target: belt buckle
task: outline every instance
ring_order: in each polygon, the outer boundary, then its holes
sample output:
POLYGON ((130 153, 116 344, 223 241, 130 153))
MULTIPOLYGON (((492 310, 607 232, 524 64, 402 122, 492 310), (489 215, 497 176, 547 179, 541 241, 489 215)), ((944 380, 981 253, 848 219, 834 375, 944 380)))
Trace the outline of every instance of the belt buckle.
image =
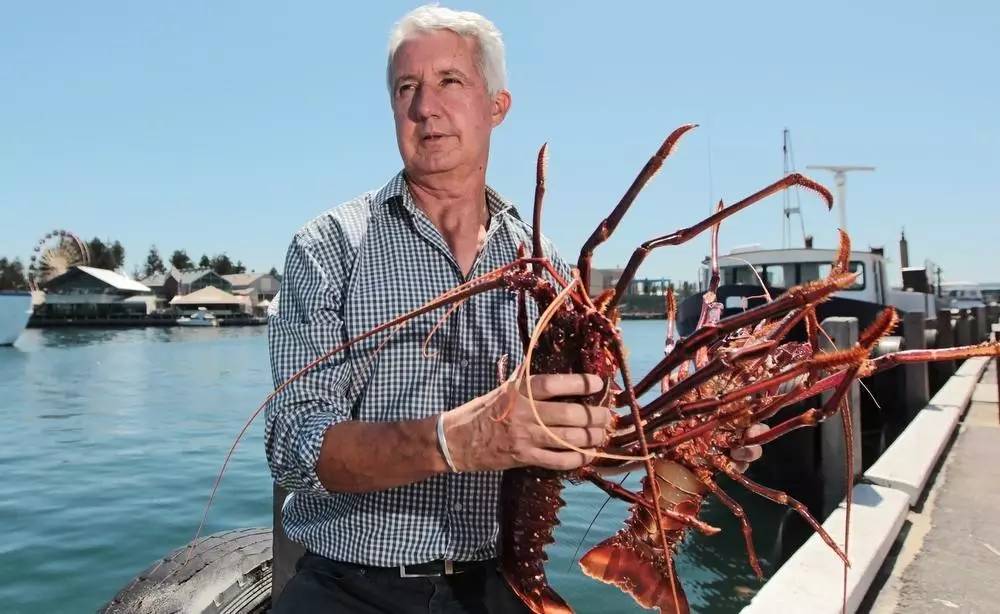
POLYGON ((407 571, 407 565, 403 564, 399 565, 400 578, 412 578, 435 577, 455 575, 462 572, 456 572, 454 568, 454 561, 445 559, 443 562, 444 566, 444 573, 429 573, 425 574, 417 573, 411 573, 407 571))

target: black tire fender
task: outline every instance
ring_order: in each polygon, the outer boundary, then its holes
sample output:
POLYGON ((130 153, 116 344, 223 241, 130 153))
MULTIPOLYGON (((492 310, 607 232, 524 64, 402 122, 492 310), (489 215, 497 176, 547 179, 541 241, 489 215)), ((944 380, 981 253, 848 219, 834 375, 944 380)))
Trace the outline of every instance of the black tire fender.
POLYGON ((104 614, 173 614, 177 613, 226 614, 262 614, 270 609, 272 568, 272 532, 270 528, 247 528, 217 533, 194 541, 174 551, 151 565, 114 596, 112 600, 98 611, 104 614))

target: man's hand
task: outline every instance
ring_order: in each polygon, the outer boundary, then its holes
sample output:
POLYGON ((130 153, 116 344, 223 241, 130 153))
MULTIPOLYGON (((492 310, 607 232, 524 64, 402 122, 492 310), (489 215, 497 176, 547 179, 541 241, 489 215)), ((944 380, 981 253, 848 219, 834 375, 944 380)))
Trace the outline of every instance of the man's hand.
MULTIPOLYGON (((753 445, 734 448, 730 451, 730 456, 733 461, 732 465, 735 470, 741 473, 745 472, 749 466, 749 463, 758 460, 762 455, 762 447, 759 445, 753 445)), ((768 431, 769 427, 761 422, 750 426, 745 432, 745 438, 751 438, 760 435, 768 431)))
MULTIPOLYGON (((524 388, 518 389, 509 381, 492 391, 444 414, 444 429, 450 453, 459 471, 501 470, 524 466, 537 466, 557 470, 572 470, 594 459, 593 454, 583 454, 569 449, 548 434, 538 422, 524 388)), ((539 418, 557 438, 590 452, 605 442, 612 414, 608 408, 553 400, 559 398, 585 396, 600 392, 604 383, 595 375, 562 374, 558 375, 533 375, 529 382, 539 418)))

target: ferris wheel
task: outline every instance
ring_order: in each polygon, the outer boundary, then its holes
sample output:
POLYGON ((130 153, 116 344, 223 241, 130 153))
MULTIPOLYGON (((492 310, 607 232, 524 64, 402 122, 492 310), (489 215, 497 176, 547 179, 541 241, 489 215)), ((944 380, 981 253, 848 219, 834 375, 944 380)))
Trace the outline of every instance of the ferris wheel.
POLYGON ((31 255, 28 270, 28 282, 32 290, 37 290, 52 279, 68 271, 71 267, 89 264, 90 256, 87 244, 74 234, 65 230, 53 230, 42 237, 35 246, 31 255))

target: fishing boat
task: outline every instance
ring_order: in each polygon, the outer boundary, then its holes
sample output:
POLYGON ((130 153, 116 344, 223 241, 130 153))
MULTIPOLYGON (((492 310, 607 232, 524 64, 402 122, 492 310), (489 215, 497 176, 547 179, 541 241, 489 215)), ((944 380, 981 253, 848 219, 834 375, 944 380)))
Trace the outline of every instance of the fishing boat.
MULTIPOLYGON (((758 245, 735 248, 728 253, 719 255, 720 284, 715 299, 724 306, 723 317, 761 304, 794 286, 824 278, 830 273, 837 250, 813 248, 813 236, 807 235, 799 201, 799 190, 787 190, 782 193, 783 203, 782 213, 783 229, 781 249, 766 249, 758 245), (793 215, 798 217, 802 243, 797 248, 791 245, 795 229, 792 222, 793 215)), ((894 288, 888 277, 884 248, 872 248, 868 251, 851 251, 849 269, 859 275, 852 286, 833 295, 830 300, 820 304, 817 310, 818 320, 835 316, 858 318, 860 328, 866 327, 883 308, 891 306, 902 312, 920 312, 929 320, 943 307, 943 301, 932 292, 927 269, 923 267, 909 267, 908 244, 904 233, 899 242, 902 285, 894 288)), ((702 309, 704 292, 708 289, 711 272, 710 257, 703 261, 699 280, 699 292, 682 300, 678 312, 678 332, 682 335, 690 334, 696 327, 702 309)), ((847 227, 846 204, 846 173, 854 171, 875 171, 874 167, 852 165, 824 166, 807 168, 833 171, 837 190, 837 203, 841 229, 847 227)), ((789 129, 785 129, 783 135, 784 175, 796 171, 789 129)))
POLYGON ((182 317, 177 320, 177 324, 180 326, 203 327, 212 327, 219 326, 219 320, 204 307, 199 307, 198 310, 189 316, 182 317))
POLYGON ((32 313, 32 301, 30 292, 24 291, 0 291, 0 346, 13 345, 25 328, 32 313))
MULTIPOLYGON (((804 248, 762 249, 758 246, 735 248, 719 257, 720 285, 716 293, 717 301, 723 305, 726 316, 763 303, 794 286, 826 277, 830 272, 836 253, 835 249, 813 249, 809 240, 804 248)), ((819 319, 835 316, 856 317, 863 328, 886 306, 893 306, 900 311, 924 313, 926 318, 933 318, 942 302, 923 283, 911 290, 892 287, 888 275, 883 248, 875 248, 868 251, 851 251, 849 269, 859 275, 852 286, 834 294, 830 300, 820 304, 817 311, 819 319)), ((683 335, 689 334, 696 327, 703 303, 703 291, 681 301, 678 314, 678 330, 683 335)), ((709 287, 710 261, 705 259, 698 284, 703 290, 709 287)), ((922 269, 911 269, 918 276, 922 269)))

